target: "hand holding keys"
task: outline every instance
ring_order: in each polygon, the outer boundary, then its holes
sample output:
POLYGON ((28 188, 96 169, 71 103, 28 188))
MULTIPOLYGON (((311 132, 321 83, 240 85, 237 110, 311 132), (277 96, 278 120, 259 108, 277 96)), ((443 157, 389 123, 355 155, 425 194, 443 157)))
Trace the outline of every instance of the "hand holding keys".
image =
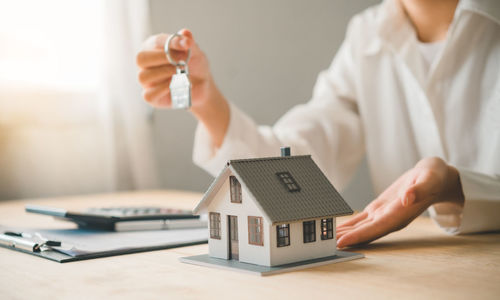
POLYGON ((148 103, 157 108, 185 108, 190 110, 201 109, 201 105, 206 104, 209 96, 213 94, 212 85, 213 81, 211 76, 208 62, 204 54, 195 42, 192 33, 185 28, 174 34, 160 34, 149 37, 144 43, 136 58, 139 69, 138 76, 139 81, 143 88, 143 97, 148 103), (186 84, 189 79, 190 85, 186 84))
POLYGON ((208 130, 215 146, 220 147, 226 133, 229 122, 229 104, 216 85, 211 73, 207 57, 196 43, 191 32, 187 29, 183 29, 172 36, 168 34, 160 34, 149 37, 144 43, 142 49, 137 53, 136 61, 139 68, 138 79, 143 89, 143 96, 146 102, 157 108, 188 108, 195 118, 204 124, 208 130))
POLYGON ((188 63, 191 53, 191 49, 188 50, 187 58, 184 62, 183 60, 177 61, 173 60, 170 54, 169 50, 170 44, 173 38, 181 35, 178 33, 174 33, 176 34, 170 35, 165 44, 164 49, 167 58, 170 63, 176 67, 176 74, 173 75, 169 86, 172 103, 172 108, 177 109, 187 109, 191 107, 191 83, 189 79, 188 63))

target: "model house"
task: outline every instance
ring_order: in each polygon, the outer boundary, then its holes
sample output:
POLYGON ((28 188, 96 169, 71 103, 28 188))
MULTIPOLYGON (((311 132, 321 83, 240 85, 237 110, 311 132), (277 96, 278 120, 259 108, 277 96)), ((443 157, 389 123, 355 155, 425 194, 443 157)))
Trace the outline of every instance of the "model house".
POLYGON ((322 172, 309 155, 301 156, 289 156, 289 148, 282 150, 282 157, 234 160, 230 160, 193 211, 198 214, 208 213, 209 223, 209 257, 236 261, 265 266, 274 266, 336 255, 336 244, 335 229, 337 216, 352 214, 352 210, 322 172))

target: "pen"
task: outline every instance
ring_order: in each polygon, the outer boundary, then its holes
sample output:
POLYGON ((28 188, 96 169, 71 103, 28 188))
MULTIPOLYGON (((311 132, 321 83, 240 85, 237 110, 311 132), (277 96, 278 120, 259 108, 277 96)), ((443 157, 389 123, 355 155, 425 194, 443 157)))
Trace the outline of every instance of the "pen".
POLYGON ((49 240, 45 238, 39 233, 34 233, 34 237, 32 233, 17 232, 7 231, 0 235, 0 243, 12 247, 19 248, 35 252, 41 251, 43 246, 54 247, 58 247, 62 245, 60 241, 49 240), (34 238, 38 242, 33 241, 34 238))
POLYGON ((24 239, 21 237, 10 235, 4 234, 0 234, 0 244, 29 251, 33 252, 37 252, 40 251, 40 246, 38 243, 24 239))

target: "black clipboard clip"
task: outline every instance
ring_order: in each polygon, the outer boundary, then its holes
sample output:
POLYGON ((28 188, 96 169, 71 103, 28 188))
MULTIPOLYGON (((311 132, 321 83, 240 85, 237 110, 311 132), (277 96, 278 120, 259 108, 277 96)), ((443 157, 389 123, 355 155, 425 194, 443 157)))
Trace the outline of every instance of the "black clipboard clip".
POLYGON ((7 246, 21 249, 32 252, 38 252, 50 249, 52 247, 56 247, 61 246, 61 242, 47 239, 43 237, 40 233, 33 233, 35 234, 28 233, 7 231, 0 235, 0 243, 7 246))

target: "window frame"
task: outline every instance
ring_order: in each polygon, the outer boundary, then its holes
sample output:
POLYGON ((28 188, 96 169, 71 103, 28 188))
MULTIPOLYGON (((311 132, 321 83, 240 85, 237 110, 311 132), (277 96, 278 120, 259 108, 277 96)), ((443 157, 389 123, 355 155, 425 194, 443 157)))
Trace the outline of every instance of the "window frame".
POLYGON ((237 178, 235 176, 231 176, 229 177, 230 185, 230 202, 233 203, 241 204, 242 202, 242 192, 241 185, 237 178))
POLYGON ((333 228, 333 217, 331 218, 325 218, 321 219, 320 223, 321 239, 322 240, 327 240, 334 239, 333 228))
POLYGON ((288 223, 286 224, 282 224, 276 225, 277 239, 277 247, 283 247, 290 246, 290 224, 288 223), (285 230, 286 228, 286 235, 280 236, 280 234, 281 230, 285 230))
POLYGON ((209 227, 210 234, 210 238, 212 239, 216 239, 220 240, 221 238, 221 222, 220 213, 214 212, 209 212, 209 221, 210 229, 209 227))
POLYGON ((263 234, 263 218, 258 216, 248 216, 248 243, 251 245, 263 246, 264 245, 263 234), (252 237, 256 237, 253 240, 252 237))
POLYGON ((287 171, 282 171, 284 172, 279 172, 275 173, 279 180, 282 184, 288 191, 289 192, 300 192, 301 190, 300 186, 298 184, 292 175, 287 171))
POLYGON ((316 242, 316 220, 311 220, 307 221, 303 221, 303 243, 309 243, 316 242))

